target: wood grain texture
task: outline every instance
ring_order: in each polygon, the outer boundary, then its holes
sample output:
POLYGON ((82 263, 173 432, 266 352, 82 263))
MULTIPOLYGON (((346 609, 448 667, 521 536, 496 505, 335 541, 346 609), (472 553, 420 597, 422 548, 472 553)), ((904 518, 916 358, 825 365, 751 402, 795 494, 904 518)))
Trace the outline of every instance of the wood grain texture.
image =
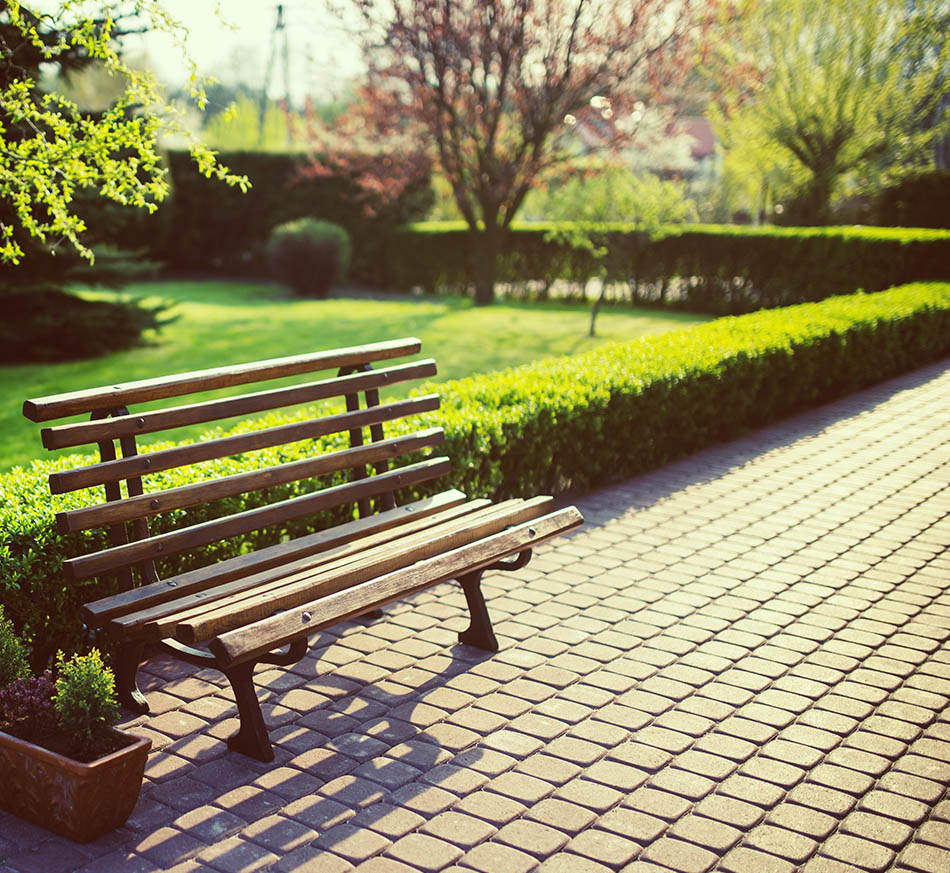
MULTIPOLYGON (((381 556, 388 556, 407 540, 433 537, 445 531, 449 522, 471 524, 471 519, 492 506, 487 499, 477 499, 422 519, 408 522, 395 529, 379 532, 332 548, 313 556, 214 586, 149 608, 126 613, 113 619, 109 626, 110 633, 121 639, 145 638, 149 640, 167 639, 173 636, 179 623, 200 619, 225 605, 236 610, 247 600, 269 595, 273 591, 281 591, 302 579, 339 573, 362 561, 381 556)), ((193 639, 192 631, 183 635, 193 639)))
POLYGON ((85 604, 82 608, 83 621, 90 627, 99 628, 114 618, 133 611, 147 609, 195 592, 268 570, 289 566, 330 549, 373 534, 390 532, 397 537, 399 528, 460 507, 467 499, 462 492, 452 489, 375 515, 350 521, 334 527, 262 548, 249 554, 238 556, 85 604))
POLYGON ((320 491, 155 536, 149 539, 107 549, 64 562, 64 569, 70 581, 81 580, 136 564, 144 560, 164 557, 224 539, 308 515, 344 504, 436 478, 450 472, 451 466, 446 458, 434 458, 355 482, 324 489, 320 491))
POLYGON ((418 353, 422 343, 415 337, 396 340, 191 372, 27 400, 23 405, 23 416, 36 423, 99 410, 106 410, 135 403, 160 399, 330 369, 337 369, 418 353))
POLYGON ((438 395, 426 395, 353 412, 349 412, 213 439, 192 443, 51 474, 49 480, 51 493, 57 494, 156 472, 323 436, 435 410, 439 407, 438 395))
POLYGON ((102 440, 141 435, 187 426, 246 416, 283 407, 300 405, 357 392, 362 392, 434 376, 437 372, 435 361, 429 359, 285 388, 258 392, 186 405, 86 422, 80 422, 41 429, 42 444, 50 450, 96 443, 102 440))
POLYGON ((372 548, 360 549, 314 568, 291 574, 269 583, 262 583, 224 601, 198 605, 190 610, 169 617, 166 624, 157 627, 157 636, 172 635, 189 644, 205 641, 216 635, 293 607, 458 548, 543 515, 552 505, 552 498, 543 497, 528 501, 514 500, 481 509, 471 514, 372 548))
POLYGON ((345 470, 385 460, 391 460, 413 452, 444 444, 444 436, 441 428, 433 428, 396 438, 251 471, 118 500, 56 514, 56 521, 60 533, 67 533, 97 527, 102 527, 133 519, 147 517, 220 499, 345 470))
POLYGON ((584 519, 575 507, 568 507, 468 545, 354 586, 220 635, 210 642, 210 649, 226 667, 254 659, 295 639, 437 584, 468 572, 489 566, 501 559, 529 548, 581 525, 584 519))

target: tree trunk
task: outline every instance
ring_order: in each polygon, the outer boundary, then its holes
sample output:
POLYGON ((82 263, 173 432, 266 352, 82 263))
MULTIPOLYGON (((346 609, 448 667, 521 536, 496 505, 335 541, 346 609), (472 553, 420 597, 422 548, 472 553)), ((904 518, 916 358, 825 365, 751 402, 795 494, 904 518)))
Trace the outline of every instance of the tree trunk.
POLYGON ((496 226, 491 224, 473 234, 473 245, 475 281, 474 300, 476 306, 490 305, 494 300, 494 289, 497 267, 497 261, 501 247, 502 231, 496 226))

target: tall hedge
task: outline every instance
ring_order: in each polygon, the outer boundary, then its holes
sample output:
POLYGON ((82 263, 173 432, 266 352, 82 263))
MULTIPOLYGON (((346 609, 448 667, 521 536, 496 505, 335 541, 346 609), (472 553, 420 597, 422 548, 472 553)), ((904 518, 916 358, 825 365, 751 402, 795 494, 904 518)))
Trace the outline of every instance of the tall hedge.
MULTIPOLYGON (((543 296, 553 281, 564 278, 579 283, 603 274, 619 295, 636 303, 670 302, 691 310, 716 314, 733 314, 824 299, 830 295, 862 290, 872 292, 906 282, 950 278, 950 231, 924 229, 853 227, 809 228, 694 226, 668 228, 652 237, 627 225, 605 226, 593 235, 594 244, 607 252, 602 261, 593 256, 589 248, 571 246, 555 224, 516 224, 508 237, 499 265, 498 279, 543 296)), ((385 264, 390 286, 398 288, 421 287, 426 290, 466 289, 473 275, 470 235, 461 223, 421 223, 404 227, 392 236, 385 264)))
POLYGON ((306 154, 254 152, 221 152, 217 157, 235 173, 247 175, 252 185, 246 193, 203 176, 187 152, 172 150, 166 156, 172 192, 152 216, 139 209, 98 202, 99 198, 82 206, 98 241, 146 253, 149 258, 162 261, 169 272, 268 275, 263 250, 272 227, 304 216, 322 219, 344 226, 356 244, 352 269, 368 282, 374 277, 383 240, 395 226, 421 218, 428 210, 432 196, 427 179, 407 191, 397 201, 370 218, 365 215, 358 190, 352 178, 343 175, 307 176, 301 173, 307 162, 306 154))
MULTIPOLYGON (((471 496, 502 497, 587 490, 650 469, 714 443, 950 354, 950 283, 928 283, 721 319, 684 330, 603 347, 583 355, 566 357, 422 388, 440 392, 444 407, 425 422, 406 420, 389 429, 390 436, 439 421, 444 427, 454 473, 430 488, 458 487, 471 496)), ((61 574, 62 560, 106 542, 103 531, 61 536, 54 525, 54 513, 102 497, 78 494, 49 497, 46 481, 50 472, 77 464, 76 455, 0 473, 0 604, 34 648, 34 667, 58 648, 75 649, 83 644, 77 605, 111 589, 108 579, 67 587, 61 574)), ((158 532, 312 490, 313 482, 303 482, 180 511, 156 518, 158 532)), ((235 555, 311 529, 303 520, 207 547, 199 553, 173 558, 161 569, 166 574, 235 555)), ((346 435, 339 435, 203 465, 202 478, 215 478, 279 458, 289 460, 345 445, 346 435)), ((156 489, 189 483, 198 477, 193 469, 155 473, 148 485, 156 489)), ((229 432, 245 431, 288 420, 274 413, 261 420, 242 423, 229 432)), ((317 527, 346 520, 352 510, 342 509, 310 521, 317 527)), ((318 487, 339 482, 338 476, 321 482, 318 487)), ((403 495, 405 499, 424 493, 419 489, 403 495)))

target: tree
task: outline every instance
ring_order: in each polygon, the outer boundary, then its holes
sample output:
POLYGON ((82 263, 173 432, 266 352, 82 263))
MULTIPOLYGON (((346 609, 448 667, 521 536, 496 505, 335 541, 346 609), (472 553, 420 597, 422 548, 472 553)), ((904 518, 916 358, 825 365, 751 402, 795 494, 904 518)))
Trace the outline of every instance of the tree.
POLYGON ((797 222, 812 224, 828 223, 833 196, 848 178, 868 184, 871 179, 926 166, 932 161, 933 144, 946 128, 946 118, 935 122, 934 113, 946 88, 941 81, 949 57, 947 39, 932 39, 920 50, 921 28, 937 37, 937 30, 926 23, 948 0, 829 0, 817 7, 813 0, 743 0, 736 41, 726 44, 721 69, 739 86, 725 89, 725 122, 719 129, 725 143, 744 141, 773 143, 782 152, 768 161, 772 170, 785 164, 785 177, 804 176, 797 200, 797 222), (913 59, 908 39, 915 36, 913 59), (750 75, 736 78, 735 71, 744 70, 750 75))
MULTIPOLYGON (((133 68, 122 59, 121 42, 123 36, 148 30, 163 30, 175 37, 184 57, 184 29, 162 7, 159 0, 101 0, 96 16, 87 13, 88 4, 70 0, 43 4, 6 0, 0 19, 0 262, 20 263, 28 237, 49 245, 65 240, 91 261, 92 254, 81 238, 86 226, 74 209, 74 198, 78 191, 91 190, 112 201, 153 210, 169 189, 158 155, 158 137, 166 132, 184 133, 174 108, 166 102, 152 74, 133 68), (64 76, 95 63, 121 84, 120 96, 112 105, 96 113, 83 112, 71 98, 42 87, 41 70, 53 66, 64 76)), ((231 175, 207 149, 195 144, 191 152, 204 175, 246 187, 247 179, 231 175)), ((191 65, 193 97, 203 106, 204 96, 193 61, 191 65)))
POLYGON ((545 219, 562 222, 549 232, 548 238, 573 248, 586 251, 598 268, 599 291, 592 305, 588 336, 595 337, 597 316, 607 298, 609 284, 605 260, 609 254, 607 240, 610 232, 618 223, 634 228, 646 236, 654 236, 662 227, 696 221, 698 217, 695 203, 688 198, 685 183, 669 180, 663 180, 650 173, 635 173, 622 164, 587 161, 572 165, 566 177, 549 186, 547 192, 533 192, 539 202, 535 208, 545 219))
POLYGON ((371 96, 378 118, 396 119, 421 150, 430 145, 441 171, 450 184, 455 202, 471 231, 474 248, 476 304, 492 302, 496 262, 504 235, 527 194, 547 170, 578 151, 577 130, 586 123, 596 130, 602 147, 616 147, 629 141, 636 131, 634 104, 655 97, 683 73, 702 33, 701 20, 713 5, 708 0, 477 0, 349 0, 363 16, 362 42, 371 96))

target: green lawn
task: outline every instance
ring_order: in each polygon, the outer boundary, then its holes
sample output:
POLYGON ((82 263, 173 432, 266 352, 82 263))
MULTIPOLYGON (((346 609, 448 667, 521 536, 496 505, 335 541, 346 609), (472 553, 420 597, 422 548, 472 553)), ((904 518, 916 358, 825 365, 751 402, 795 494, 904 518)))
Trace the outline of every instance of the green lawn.
MULTIPOLYGON (((176 321, 166 327, 145 346, 91 360, 59 364, 0 367, 0 396, 6 398, 0 410, 0 470, 46 455, 39 440, 38 427, 21 416, 23 399, 168 374, 406 336, 421 337, 423 355, 437 359, 440 380, 495 370, 543 358, 583 352, 607 341, 625 340, 707 321, 705 316, 627 307, 605 308, 597 319, 598 338, 588 339, 589 308, 583 305, 500 303, 488 308, 474 308, 466 299, 446 298, 375 297, 355 294, 323 301, 305 301, 290 297, 284 289, 270 284, 227 281, 162 281, 128 286, 124 295, 172 302, 176 321)), ((195 436, 207 426, 181 430, 175 437, 195 436)))

